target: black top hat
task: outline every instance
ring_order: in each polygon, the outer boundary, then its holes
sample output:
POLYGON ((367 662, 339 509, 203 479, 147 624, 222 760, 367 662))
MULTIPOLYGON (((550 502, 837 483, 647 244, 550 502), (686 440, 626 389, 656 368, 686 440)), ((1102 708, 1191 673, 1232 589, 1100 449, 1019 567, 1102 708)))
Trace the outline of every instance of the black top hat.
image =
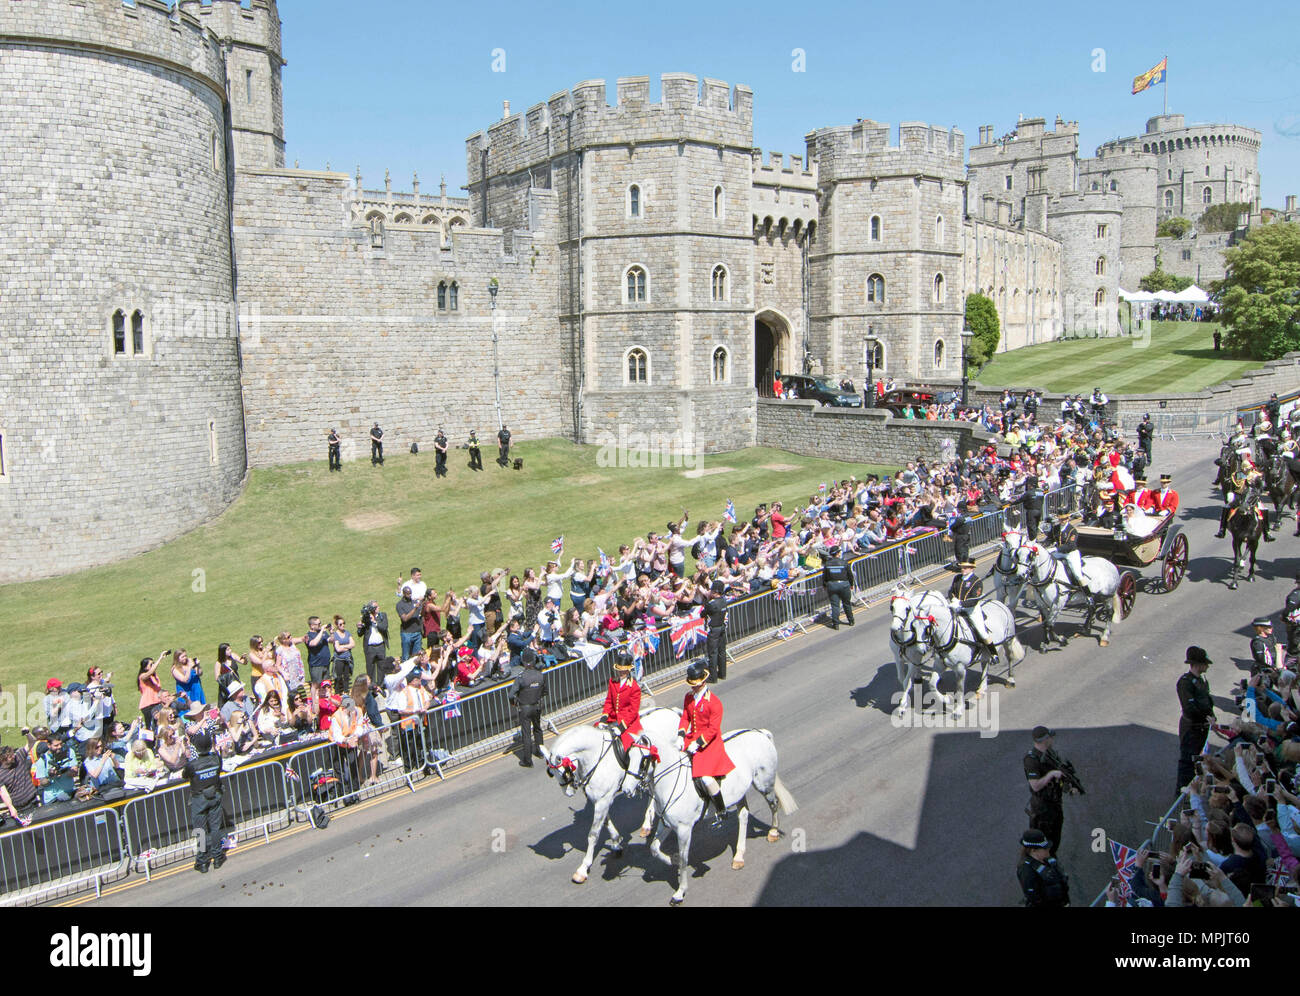
POLYGON ((1204 665, 1208 666, 1212 663, 1208 657, 1205 650, 1198 646, 1190 646, 1187 648, 1185 664, 1194 665, 1204 665))
POLYGON ((702 661, 697 660, 689 665, 685 675, 687 684, 693 687, 703 684, 708 679, 708 670, 706 664, 702 661))

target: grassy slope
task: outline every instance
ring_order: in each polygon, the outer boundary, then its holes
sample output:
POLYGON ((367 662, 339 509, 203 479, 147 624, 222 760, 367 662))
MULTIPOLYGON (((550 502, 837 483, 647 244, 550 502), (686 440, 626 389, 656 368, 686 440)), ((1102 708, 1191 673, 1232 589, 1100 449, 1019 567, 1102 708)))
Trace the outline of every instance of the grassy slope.
POLYGON ((1213 350, 1212 334, 1219 326, 1212 323, 1156 322, 1148 340, 1123 338, 1070 340, 1030 347, 999 355, 979 373, 978 380, 985 386, 1035 386, 1067 393, 1088 393, 1097 385, 1110 394, 1174 393, 1194 391, 1239 375, 1260 365, 1257 361, 1232 359, 1213 350))
MULTIPOLYGON (((694 520, 720 519, 728 496, 744 518, 760 500, 804 504, 819 482, 877 469, 759 448, 704 458, 703 468, 732 467, 732 471, 689 479, 678 469, 600 468, 596 449, 550 439, 513 448, 525 461, 523 472, 505 471, 494 464, 495 449, 484 448, 486 470, 472 473, 461 450, 451 453, 448 479, 435 480, 433 454, 393 455, 381 471, 364 462, 346 465, 341 474, 329 474, 324 461, 253 472, 246 494, 221 518, 148 554, 64 578, 0 587, 0 630, 7 634, 0 655, 0 680, 8 691, 20 684, 43 690, 47 677, 81 681, 91 662, 114 672, 121 714, 135 714, 134 676, 140 657, 181 645, 204 660, 205 682, 211 692, 216 646, 227 640, 242 654, 252 633, 304 632, 308 615, 340 612, 354 626, 360 605, 372 596, 392 615, 397 576, 416 564, 441 593, 450 582, 461 592, 485 569, 501 566, 516 574, 547 561, 553 538, 565 535, 565 557, 595 557, 597 544, 611 554, 637 534, 660 530, 688 507, 694 520), (391 515, 391 525, 363 531, 343 525, 348 516, 391 515), (763 464, 794 465, 798 470, 772 471, 763 464)), ((17 731, 5 730, 5 739, 13 743, 17 731)))

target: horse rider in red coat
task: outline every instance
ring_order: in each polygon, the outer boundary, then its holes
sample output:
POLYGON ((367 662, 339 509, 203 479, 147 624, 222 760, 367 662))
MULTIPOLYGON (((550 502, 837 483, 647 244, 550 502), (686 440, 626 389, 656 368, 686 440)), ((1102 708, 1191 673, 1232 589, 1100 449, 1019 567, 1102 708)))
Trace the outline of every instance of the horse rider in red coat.
POLYGON ((721 734, 723 708, 720 700, 705 687, 709 675, 706 665, 696 661, 687 669, 686 680, 691 689, 684 698, 678 733, 683 749, 691 758, 692 775, 704 789, 712 801, 715 811, 713 823, 715 827, 720 826, 726 811, 721 789, 721 780, 736 767, 727 754, 721 734))
POLYGON ((639 715, 642 691, 639 684, 631 678, 633 663, 629 658, 621 657, 615 659, 601 718, 597 725, 607 724, 620 734, 624 750, 629 749, 638 734, 643 731, 639 715))

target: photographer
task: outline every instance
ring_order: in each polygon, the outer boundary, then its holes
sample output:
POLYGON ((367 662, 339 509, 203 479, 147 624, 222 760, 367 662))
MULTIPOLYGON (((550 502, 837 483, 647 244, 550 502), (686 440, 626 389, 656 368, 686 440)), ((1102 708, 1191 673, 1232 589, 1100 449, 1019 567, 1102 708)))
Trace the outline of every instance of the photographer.
POLYGON ((372 600, 361 609, 358 628, 358 637, 363 647, 366 671, 372 686, 381 684, 381 675, 379 669, 379 662, 388 656, 389 626, 387 614, 379 610, 378 603, 372 600))
MULTIPOLYGON (((1182 849, 1170 880, 1166 901, 1167 907, 1192 906, 1243 906, 1245 902, 1244 894, 1230 876, 1212 861, 1207 861, 1205 855, 1196 844, 1188 844, 1182 849)), ((1234 828, 1234 841, 1237 834, 1234 828)))
POLYGON ((67 746, 62 732, 52 731, 43 751, 38 747, 38 755, 33 771, 37 787, 41 790, 42 805, 71 800, 75 791, 75 774, 79 764, 67 746))
POLYGON ((86 690, 94 697, 97 692, 101 711, 102 726, 103 730, 111 730, 116 718, 116 703, 113 695, 112 672, 105 673, 101 668, 92 666, 87 671, 86 690))
POLYGON ((39 802, 37 788, 32 779, 30 761, 27 752, 21 749, 6 746, 0 748, 0 803, 11 818, 25 826, 30 820, 31 814, 39 802))
POLYGON ((207 704, 202 685, 202 667, 197 657, 191 660, 183 648, 177 650, 174 655, 171 673, 175 683, 177 696, 183 695, 191 703, 197 702, 207 704))

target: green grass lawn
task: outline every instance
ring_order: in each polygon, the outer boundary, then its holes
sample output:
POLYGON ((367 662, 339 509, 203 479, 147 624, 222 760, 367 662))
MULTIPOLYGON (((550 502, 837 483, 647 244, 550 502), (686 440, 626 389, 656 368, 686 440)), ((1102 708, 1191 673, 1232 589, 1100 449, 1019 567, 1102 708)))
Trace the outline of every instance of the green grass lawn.
POLYGON ((1099 385, 1108 395, 1193 392, 1261 366, 1259 361, 1233 359, 1225 353, 1213 351, 1212 333, 1220 327, 1213 323, 1177 322, 1154 322, 1150 337, 1069 340, 1028 347, 998 355, 975 378, 985 387, 1039 387, 1053 392, 1088 393, 1099 385))
MULTIPOLYGON (((883 469, 799 456, 778 450, 757 448, 703 458, 703 470, 732 469, 687 479, 680 468, 603 468, 597 465, 598 448, 545 440, 520 444, 511 453, 525 459, 522 472, 498 468, 485 445, 486 470, 469 472, 464 452, 452 451, 447 479, 435 479, 433 454, 391 456, 382 470, 358 461, 331 475, 322 461, 253 472, 245 494, 220 518, 148 554, 67 577, 0 587, 1 681, 6 691, 41 691, 48 677, 82 681, 91 663, 114 673, 120 714, 132 718, 139 704, 134 682, 140 658, 181 646, 203 661, 205 686, 213 699, 215 650, 225 640, 243 654, 253 633, 269 638, 283 629, 302 635, 308 616, 341 613, 353 628, 360 605, 374 597, 393 620, 390 635, 396 641, 395 584, 414 564, 441 594, 450 583, 459 592, 478 581, 479 572, 501 566, 518 575, 549 560, 551 540, 565 535, 564 557, 595 558, 597 545, 613 556, 620 545, 679 518, 685 505, 693 521, 721 519, 729 497, 743 520, 761 500, 803 505, 821 482, 883 469)), ((18 730, 5 721, 4 741, 16 743, 18 730)))

